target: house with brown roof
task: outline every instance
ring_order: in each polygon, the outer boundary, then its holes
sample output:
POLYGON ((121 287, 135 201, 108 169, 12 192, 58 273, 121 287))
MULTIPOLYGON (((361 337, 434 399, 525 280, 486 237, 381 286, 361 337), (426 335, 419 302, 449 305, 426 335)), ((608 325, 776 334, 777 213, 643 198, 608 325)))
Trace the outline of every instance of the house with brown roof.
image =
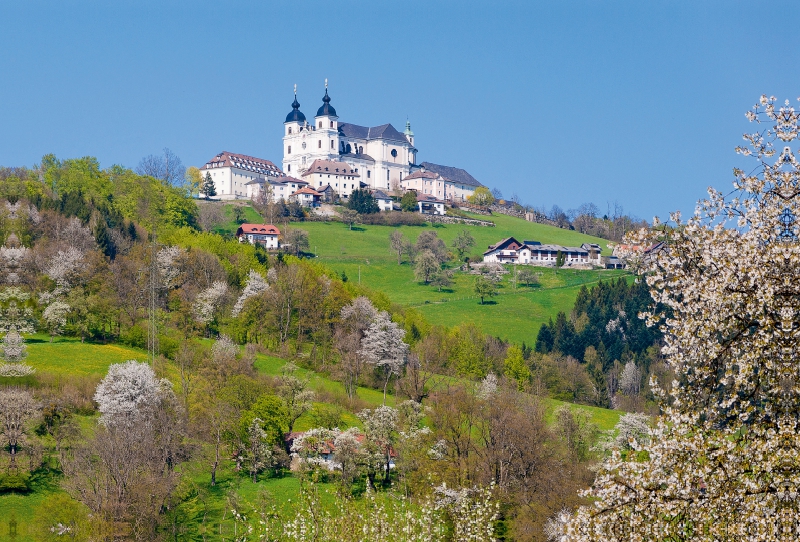
POLYGON ((278 228, 270 224, 248 224, 241 224, 237 231, 236 235, 240 243, 247 242, 254 245, 259 244, 268 249, 278 249, 280 245, 279 240, 280 232, 278 228))
POLYGON ((318 159, 314 161, 302 176, 312 189, 322 188, 329 183, 339 198, 348 198, 354 190, 360 188, 361 183, 359 179, 359 175, 355 168, 346 163, 338 161, 318 159))
POLYGON ((446 212, 445 206, 446 202, 428 194, 417 194, 417 199, 419 212, 423 214, 427 214, 440 215, 444 216, 446 212))
POLYGON ((443 166, 424 161, 416 171, 403 178, 399 185, 404 189, 432 195, 440 199, 450 202, 464 202, 474 193, 476 187, 484 186, 463 169, 447 166, 443 166))
POLYGON ((304 187, 299 189, 290 195, 290 199, 298 202, 302 207, 311 207, 311 208, 319 206, 323 195, 319 192, 307 186, 304 187))
POLYGON ((268 182, 274 181, 283 176, 283 172, 271 161, 246 155, 223 151, 215 156, 199 169, 203 179, 208 174, 214 182, 217 198, 225 200, 248 198, 248 185, 254 181, 268 182))
POLYGON ((518 263, 518 251, 521 247, 525 246, 513 237, 509 237, 489 246, 487 250, 483 254, 483 261, 489 263, 518 263))

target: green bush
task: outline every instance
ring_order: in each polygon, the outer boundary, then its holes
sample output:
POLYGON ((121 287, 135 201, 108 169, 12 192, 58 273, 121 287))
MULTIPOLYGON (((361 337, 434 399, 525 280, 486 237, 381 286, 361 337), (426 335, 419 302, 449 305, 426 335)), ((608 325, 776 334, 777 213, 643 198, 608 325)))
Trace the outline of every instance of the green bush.
POLYGON ((0 493, 15 492, 26 492, 30 491, 30 475, 27 473, 21 473, 17 474, 0 474, 0 493))
POLYGON ((140 324, 136 324, 121 334, 120 341, 124 344, 138 348, 146 349, 148 345, 147 334, 147 330, 140 324))

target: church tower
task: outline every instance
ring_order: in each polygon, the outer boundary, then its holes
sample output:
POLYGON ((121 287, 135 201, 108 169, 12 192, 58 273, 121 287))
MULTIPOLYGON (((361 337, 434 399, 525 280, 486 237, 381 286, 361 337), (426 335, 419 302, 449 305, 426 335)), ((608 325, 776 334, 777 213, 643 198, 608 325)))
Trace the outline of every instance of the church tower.
POLYGON ((328 94, 328 80, 325 78, 325 94, 322 100, 324 104, 318 109, 315 119, 315 129, 317 133, 317 153, 325 156, 319 156, 319 158, 334 160, 338 160, 339 150, 338 117, 335 108, 330 105, 331 99, 328 94))
POLYGON ((300 174, 300 155, 302 154, 301 141, 305 135, 303 132, 309 132, 311 128, 308 124, 305 116, 299 109, 300 105, 297 100, 297 84, 294 87, 294 100, 292 104, 292 110, 287 116, 284 124, 285 126, 283 139, 284 145, 284 156, 282 166, 287 175, 296 176, 300 174))

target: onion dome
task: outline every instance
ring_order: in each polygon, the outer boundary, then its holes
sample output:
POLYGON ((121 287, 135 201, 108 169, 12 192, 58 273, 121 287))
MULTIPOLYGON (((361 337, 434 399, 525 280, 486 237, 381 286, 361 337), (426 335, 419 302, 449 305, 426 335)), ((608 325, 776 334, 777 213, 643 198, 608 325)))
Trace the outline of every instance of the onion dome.
POLYGON ((324 116, 331 116, 336 117, 337 115, 335 110, 330 104, 331 98, 328 96, 327 87, 326 85, 325 95, 323 98, 323 104, 318 110, 316 115, 317 117, 324 116))
POLYGON ((285 122, 287 123, 292 122, 296 122, 301 124, 305 122, 306 118, 304 114, 299 111, 300 104, 298 103, 296 93, 292 106, 293 110, 287 115, 285 122))

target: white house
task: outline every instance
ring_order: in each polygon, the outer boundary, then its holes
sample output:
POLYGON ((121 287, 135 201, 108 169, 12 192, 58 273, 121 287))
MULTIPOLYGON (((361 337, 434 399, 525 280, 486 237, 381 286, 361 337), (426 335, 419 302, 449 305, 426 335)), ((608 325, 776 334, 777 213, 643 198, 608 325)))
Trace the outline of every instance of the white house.
MULTIPOLYGON (((488 250, 484 252, 484 262, 547 266, 555 266, 558 260, 559 253, 564 257, 563 265, 567 266, 576 265, 603 265, 599 257, 590 261, 590 251, 581 247, 568 247, 551 244, 542 244, 536 241, 529 241, 519 242, 515 238, 510 237, 488 247, 488 250)), ((597 248, 599 256, 599 246, 597 248)))
POLYGON ((586 250, 588 254, 588 262, 593 265, 599 266, 603 265, 601 254, 602 250, 598 244, 594 243, 582 243, 581 248, 586 250))
POLYGON ((423 214, 446 215, 445 202, 436 198, 436 197, 426 194, 417 194, 417 199, 419 212, 423 214))
POLYGON ((357 181, 372 189, 390 189, 393 182, 399 182, 410 173, 416 162, 417 150, 414 146, 414 135, 407 121, 405 130, 402 134, 390 124, 368 127, 340 122, 336 110, 331 104, 326 82, 322 102, 312 122, 300 111, 296 90, 292 110, 285 119, 283 141, 283 169, 287 174, 302 176, 316 160, 339 161, 347 163, 357 176, 357 181))
POLYGON ((249 182, 246 186, 246 198, 253 199, 257 198, 261 191, 266 189, 267 184, 272 192, 272 198, 274 202, 282 201, 287 202, 291 194, 304 187, 308 186, 307 182, 296 178, 285 176, 281 176, 274 179, 257 179, 249 182))
POLYGON ((258 224, 242 224, 237 230, 237 236, 240 242, 248 242, 253 245, 260 244, 269 249, 275 249, 279 248, 279 241, 280 231, 274 225, 258 224))
POLYGON ((205 179, 207 172, 214 182, 217 197, 224 200, 237 199, 243 199, 248 197, 248 183, 259 180, 263 182, 274 180, 284 175, 280 169, 270 161, 245 155, 223 151, 214 157, 200 168, 201 176, 205 179))
POLYGON ((489 263, 519 263, 519 259, 518 250, 525 246, 514 238, 510 237, 502 240, 494 245, 490 245, 483 255, 483 261, 489 263))
POLYGON ((307 186, 305 186, 290 195, 290 199, 294 200, 304 207, 315 207, 319 205, 322 198, 322 194, 307 186))
POLYGON ((392 198, 380 190, 375 190, 372 194, 378 206, 381 211, 391 211, 393 208, 393 202, 392 198))

